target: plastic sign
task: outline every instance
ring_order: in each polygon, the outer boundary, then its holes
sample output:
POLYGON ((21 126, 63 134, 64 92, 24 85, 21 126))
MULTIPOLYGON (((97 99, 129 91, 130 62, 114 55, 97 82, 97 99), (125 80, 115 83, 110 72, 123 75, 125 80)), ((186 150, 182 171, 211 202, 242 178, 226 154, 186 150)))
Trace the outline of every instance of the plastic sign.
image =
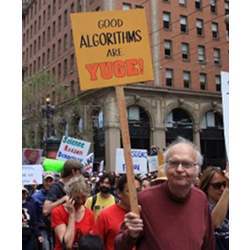
MULTIPOLYGON (((147 160, 148 156, 147 154, 147 150, 141 149, 131 149, 131 155, 133 163, 134 173, 137 174, 143 174, 147 173, 147 160)), ((117 148, 116 151, 116 172, 120 174, 125 173, 126 173, 126 167, 124 157, 123 149, 121 148, 117 148)))
POLYGON ((40 164, 42 160, 42 154, 43 150, 41 149, 27 148, 23 148, 23 162, 24 166, 26 164, 40 164))
POLYGON ((22 183, 23 185, 27 185, 38 184, 36 185, 42 184, 43 180, 42 176, 43 174, 43 169, 42 165, 38 164, 36 165, 23 165, 22 168, 22 183))
POLYGON ((64 164, 65 161, 60 160, 50 159, 49 160, 48 158, 43 161, 43 167, 44 171, 50 171, 59 173, 63 170, 64 164))
POLYGON ((221 87, 222 97, 223 115, 224 133, 225 140, 225 144, 227 155, 228 161, 229 159, 229 72, 223 72, 222 70, 221 75, 221 87))
POLYGON ((152 172, 157 171, 158 165, 159 165, 158 162, 158 156, 156 155, 154 156, 149 156, 148 159, 149 172, 152 172))
POLYGON ((77 160, 81 162, 84 161, 88 153, 90 146, 91 143, 86 141, 74 138, 73 137, 63 136, 57 155, 56 159, 65 161, 71 159, 77 160))
POLYGON ((74 43, 78 70, 80 81, 80 89, 83 90, 98 88, 121 85, 131 83, 153 80, 152 62, 149 44, 146 18, 144 9, 135 9, 126 11, 109 11, 81 13, 74 13, 70 15, 71 19, 74 43))

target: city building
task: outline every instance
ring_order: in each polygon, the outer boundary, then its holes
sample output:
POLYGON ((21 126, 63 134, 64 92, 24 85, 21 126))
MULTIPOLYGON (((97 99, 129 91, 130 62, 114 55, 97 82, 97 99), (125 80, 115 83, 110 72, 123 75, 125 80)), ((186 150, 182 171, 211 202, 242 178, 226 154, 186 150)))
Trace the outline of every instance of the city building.
POLYGON ((193 141, 201 150, 205 158, 205 165, 225 165, 226 156, 224 143, 222 109, 220 71, 229 71, 228 52, 228 22, 229 0, 129 0, 125 1, 115 0, 36 0, 23 1, 22 35, 23 47, 22 53, 23 59, 23 147, 41 147, 44 140, 51 136, 59 139, 64 135, 80 138, 92 142, 91 150, 95 153, 96 161, 105 160, 106 169, 115 170, 115 154, 116 148, 122 147, 119 119, 114 87, 87 91, 80 91, 69 14, 75 12, 95 11, 144 8, 146 12, 153 63, 154 81, 150 81, 127 85, 125 89, 129 128, 131 139, 131 147, 149 149, 153 143, 163 149, 178 136, 183 136, 193 141), (53 110, 53 115, 48 115, 49 110, 53 110), (43 110, 47 115, 43 116, 43 110))

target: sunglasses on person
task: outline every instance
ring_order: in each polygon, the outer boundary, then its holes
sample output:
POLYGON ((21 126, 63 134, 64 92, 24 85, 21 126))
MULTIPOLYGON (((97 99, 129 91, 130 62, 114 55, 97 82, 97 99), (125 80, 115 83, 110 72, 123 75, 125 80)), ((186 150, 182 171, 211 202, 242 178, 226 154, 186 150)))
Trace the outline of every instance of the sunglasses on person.
POLYGON ((222 185, 225 189, 226 185, 226 181, 222 182, 210 183, 210 184, 213 188, 217 190, 221 189, 222 185))

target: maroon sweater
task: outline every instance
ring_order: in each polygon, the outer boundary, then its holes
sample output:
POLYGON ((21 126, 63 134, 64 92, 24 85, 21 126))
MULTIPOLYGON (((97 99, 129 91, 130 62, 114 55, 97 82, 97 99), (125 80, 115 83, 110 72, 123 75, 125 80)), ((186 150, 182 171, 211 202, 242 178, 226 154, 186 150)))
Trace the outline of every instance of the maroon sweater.
POLYGON ((126 230, 123 230, 116 238, 116 250, 129 250, 136 245, 136 250, 214 250, 214 240, 210 214, 209 214, 207 198, 203 192, 196 188, 192 188, 188 196, 182 200, 178 199, 171 194, 167 184, 167 182, 146 190, 139 194, 139 203, 142 208, 141 215, 144 225, 143 235, 136 241, 129 236, 126 230))

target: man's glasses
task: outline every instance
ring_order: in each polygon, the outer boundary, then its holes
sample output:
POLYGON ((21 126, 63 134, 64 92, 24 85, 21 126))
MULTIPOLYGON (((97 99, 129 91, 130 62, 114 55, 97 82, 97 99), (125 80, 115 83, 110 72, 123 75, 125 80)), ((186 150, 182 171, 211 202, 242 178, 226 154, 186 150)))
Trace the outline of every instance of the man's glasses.
POLYGON ((171 160, 167 161, 167 164, 172 167, 175 168, 179 167, 180 164, 184 169, 188 169, 193 167, 197 165, 197 163, 196 162, 182 161, 178 161, 171 160))
POLYGON ((214 189, 218 190, 221 189, 222 185, 225 189, 226 185, 226 181, 224 181, 222 182, 211 183, 208 185, 211 185, 214 189))

